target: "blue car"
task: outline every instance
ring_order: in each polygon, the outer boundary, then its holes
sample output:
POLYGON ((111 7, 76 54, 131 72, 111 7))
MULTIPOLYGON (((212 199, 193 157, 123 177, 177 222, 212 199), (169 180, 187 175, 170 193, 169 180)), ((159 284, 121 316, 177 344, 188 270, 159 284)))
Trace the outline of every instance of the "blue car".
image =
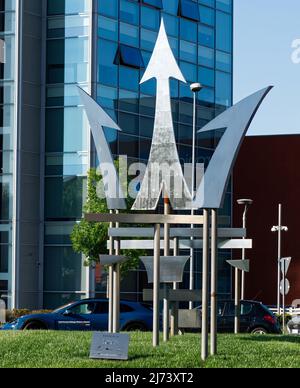
MULTIPOLYGON (((58 309, 48 314, 41 314, 24 316, 11 323, 4 325, 1 330, 51 330, 74 331, 107 331, 108 327, 108 301, 101 299, 88 299, 72 303, 58 309)), ((153 326, 153 313, 152 308, 144 304, 126 301, 121 301, 120 310, 120 327, 122 331, 151 331, 153 326)))

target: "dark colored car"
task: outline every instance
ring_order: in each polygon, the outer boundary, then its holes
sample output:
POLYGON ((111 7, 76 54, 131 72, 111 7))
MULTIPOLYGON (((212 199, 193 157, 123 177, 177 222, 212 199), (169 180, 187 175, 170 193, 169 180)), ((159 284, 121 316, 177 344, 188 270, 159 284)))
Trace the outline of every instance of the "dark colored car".
MULTIPOLYGON (((281 334, 281 328, 276 316, 264 305, 262 303, 251 301, 242 301, 241 306, 240 333, 265 334, 281 334)), ((219 318, 219 331, 226 332, 233 332, 234 330, 235 307, 234 302, 225 302, 223 309, 219 318)))
MULTIPOLYGON (((251 301, 242 301, 241 306, 240 333, 263 334, 282 334, 281 327, 276 316, 264 305, 262 303, 251 301)), ((234 333, 235 305, 233 301, 225 301, 223 302, 219 302, 218 307, 218 332, 223 333, 234 333)))
MULTIPOLYGON (((108 325, 108 301, 100 299, 87 299, 64 306, 48 314, 41 314, 24 316, 11 323, 4 325, 1 330, 54 330, 77 331, 107 331, 108 325)), ((122 331, 148 331, 152 330, 153 324, 153 313, 151 308, 144 304, 126 301, 121 301, 120 312, 120 323, 122 331)))

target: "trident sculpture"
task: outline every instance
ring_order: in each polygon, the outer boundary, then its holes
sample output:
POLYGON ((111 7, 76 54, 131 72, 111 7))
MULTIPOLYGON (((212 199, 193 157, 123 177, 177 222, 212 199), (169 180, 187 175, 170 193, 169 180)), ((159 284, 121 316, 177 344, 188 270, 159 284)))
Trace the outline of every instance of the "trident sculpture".
MULTIPOLYGON (((169 44, 163 20, 151 60, 141 81, 143 83, 153 78, 157 80, 156 112, 153 138, 149 161, 141 187, 132 209, 139 211, 144 210, 148 211, 156 209, 161 195, 164 190, 164 197, 169 198, 173 210, 203 209, 203 221, 199 215, 188 218, 184 216, 156 215, 113 215, 86 215, 86 219, 95 222, 112 222, 130 224, 144 223, 155 225, 154 240, 154 281, 153 294, 154 308, 153 331, 154 347, 159 344, 159 290, 161 281, 160 272, 160 225, 165 223, 165 257, 169 256, 169 236, 168 229, 170 224, 203 224, 202 312, 202 360, 206 359, 208 355, 208 286, 209 252, 211 248, 211 355, 217 354, 217 298, 218 286, 217 281, 218 227, 217 210, 222 207, 228 181, 243 140, 258 109, 264 99, 270 91, 271 87, 266 88, 248 97, 223 113, 207 125, 202 131, 208 131, 226 127, 225 133, 214 154, 197 191, 197 196, 193 198, 184 177, 178 154, 174 132, 171 106, 170 89, 170 77, 182 82, 186 82, 177 64, 169 44), (209 216, 209 209, 212 213, 212 222, 210 227, 209 216), (211 244, 209 244, 210 235, 211 226, 211 244)), ((112 157, 102 127, 120 129, 91 98, 82 91, 81 96, 85 106, 92 130, 97 149, 101 170, 105 170, 105 163, 113 163, 112 157)), ((109 186, 106 195, 109 209, 124 209, 124 202, 121 198, 113 196, 113 190, 109 186)), ((115 172, 115 180, 107 178, 106 183, 112 187, 119 186, 117 174, 115 172)), ((119 299, 115 298, 114 306, 119 305, 119 299)), ((119 295, 119 287, 114 294, 119 295)), ((119 278, 115 285, 119 286, 119 278)), ((167 315, 164 321, 168 322, 167 315)), ((114 320, 119 319, 118 314, 114 320)))

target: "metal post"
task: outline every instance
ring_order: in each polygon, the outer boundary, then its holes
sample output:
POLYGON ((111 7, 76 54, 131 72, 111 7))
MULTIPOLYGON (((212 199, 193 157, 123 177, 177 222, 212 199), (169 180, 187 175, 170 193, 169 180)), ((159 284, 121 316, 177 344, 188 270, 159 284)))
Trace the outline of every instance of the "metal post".
MULTIPOLYGON (((192 192, 192 197, 194 197, 195 191, 195 171, 196 147, 196 94, 194 91, 193 96, 193 131, 192 152, 192 187, 191 194, 192 192)), ((195 251, 193 246, 194 238, 192 235, 191 239, 192 245, 190 251, 190 257, 191 255, 190 262, 190 290, 194 290, 194 283, 195 285, 194 276, 194 266, 195 268, 194 259, 194 255, 195 251)), ((191 301, 189 305, 190 310, 192 310, 195 304, 191 301)), ((194 209, 193 208, 190 215, 194 215, 194 209)), ((191 228, 194 229, 194 225, 192 223, 191 228)))
MULTIPOLYGON (((245 275, 246 275, 245 271, 242 271, 241 288, 241 300, 245 300, 245 275)), ((246 229, 246 221, 247 209, 247 205, 246 205, 244 210, 243 217, 243 229, 246 229)), ((242 250, 242 260, 244 261, 246 258, 246 251, 244 247, 242 250)), ((247 237, 245 236, 243 239, 244 239, 247 237)))
POLYGON ((212 211, 211 232, 211 355, 217 355, 217 293, 218 281, 217 283, 218 275, 218 247, 217 243, 218 235, 218 229, 217 210, 213 209, 212 211))
MULTIPOLYGON (((113 333, 118 333, 120 329, 120 264, 116 264, 113 268, 113 280, 114 284, 113 299, 113 333)), ((115 253, 118 257, 120 254, 120 240, 118 239, 115 241, 116 245, 115 253)), ((116 223, 116 228, 119 228, 119 223, 116 223)), ((118 211, 115 212, 118 214, 118 211)))
MULTIPOLYGON (((169 301, 167 296, 168 292, 168 287, 166 283, 164 286, 165 294, 165 296, 163 302, 163 336, 164 342, 168 342, 170 333, 169 332, 170 317, 169 308, 169 301)), ((170 225, 168 224, 164 224, 164 254, 165 256, 169 256, 170 252, 170 225)), ((165 198, 164 205, 164 214, 166 215, 170 214, 170 205, 169 200, 165 198)))
POLYGON ((278 284, 277 289, 277 308, 279 316, 280 314, 280 305, 281 297, 280 292, 281 272, 281 268, 280 264, 281 258, 281 253, 282 233, 282 206, 283 205, 279 204, 278 215, 278 281, 277 279, 278 284))
POLYGON ((154 241, 154 270, 153 301, 153 346, 155 347, 159 346, 159 337, 160 317, 160 313, 159 309, 160 303, 160 296, 159 298, 160 290, 160 224, 155 224, 154 241))
POLYGON ((239 334, 240 330, 240 315, 241 309, 240 296, 240 270, 236 268, 235 269, 235 313, 234 328, 234 332, 235 334, 239 334))
POLYGON ((204 214, 203 237, 203 258, 202 281, 202 336, 201 357, 204 362, 208 356, 208 276, 208 270, 209 258, 208 260, 209 252, 209 213, 207 209, 204 209, 204 214))
POLYGON ((282 323, 283 328, 283 332, 285 335, 286 331, 286 318, 285 314, 286 308, 286 300, 285 302, 286 296, 286 260, 283 260, 283 294, 282 298, 283 304, 283 325, 282 323))
MULTIPOLYGON (((109 314, 108 327, 108 331, 109 333, 113 333, 113 291, 114 287, 113 280, 113 266, 109 266, 108 286, 108 290, 109 308, 109 314)), ((114 241, 113 237, 110 237, 110 245, 109 254, 113 256, 114 250, 114 241)), ((113 228, 113 223, 110 223, 110 228, 113 228)), ((109 212, 112 213, 112 211, 109 212)))
MULTIPOLYGON (((171 316, 171 336, 175 336, 178 335, 179 330, 178 325, 178 316, 179 304, 178 302, 174 302, 172 303, 171 316)), ((176 236, 174 239, 174 255, 175 257, 179 255, 179 240, 176 236)), ((173 283, 173 290, 177 290, 178 289, 178 285, 177 283, 173 283)))

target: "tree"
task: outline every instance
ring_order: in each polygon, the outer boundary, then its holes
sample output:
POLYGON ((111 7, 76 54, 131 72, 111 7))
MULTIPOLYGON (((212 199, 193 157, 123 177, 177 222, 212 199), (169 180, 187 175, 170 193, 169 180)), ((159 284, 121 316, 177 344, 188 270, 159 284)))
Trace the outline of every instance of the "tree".
MULTIPOLYGON (((99 255, 107 253, 107 244, 109 223, 93 223, 82 219, 79 223, 74 226, 71 236, 72 245, 75 252, 86 255, 86 265, 89 266, 94 265, 100 262, 99 255)), ((84 213, 109 213, 105 199, 101 199, 97 194, 97 187, 101 182, 102 178, 100 174, 98 174, 96 169, 92 169, 88 172, 87 191, 87 200, 84 206, 84 213)), ((121 252, 123 255, 127 256, 128 260, 120 265, 121 277, 125 277, 128 272, 139 267, 140 260, 139 259, 140 253, 135 250, 121 252)))

